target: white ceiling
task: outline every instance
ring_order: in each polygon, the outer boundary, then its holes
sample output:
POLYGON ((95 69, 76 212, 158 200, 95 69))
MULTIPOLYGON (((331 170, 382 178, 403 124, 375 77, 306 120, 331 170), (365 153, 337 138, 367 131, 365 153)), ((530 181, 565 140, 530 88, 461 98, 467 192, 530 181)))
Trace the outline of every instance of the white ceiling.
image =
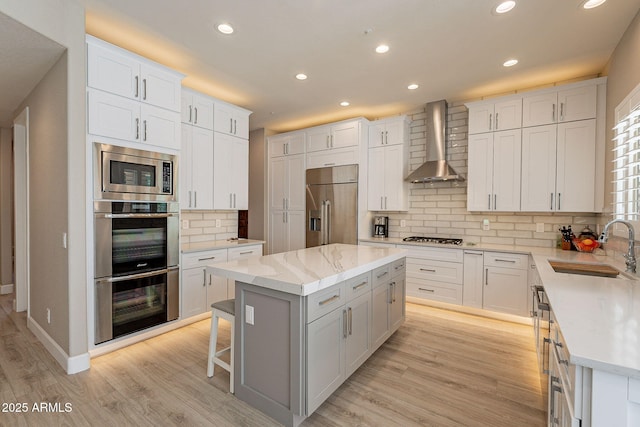
POLYGON ((78 0, 86 6, 87 32, 173 68, 187 75, 182 84, 254 111, 250 119, 251 129, 264 128, 283 131, 351 117, 364 116, 371 119, 405 112, 429 101, 445 98, 450 101, 475 98, 598 74, 603 70, 613 50, 640 7, 640 0, 609 0, 601 7, 587 11, 580 8, 581 0, 520 0, 513 12, 498 16, 491 13, 497 0, 190 0, 78 0), (219 22, 230 22, 235 28, 234 34, 225 37, 214 29, 219 22), (387 43, 392 49, 383 55, 373 52, 379 43, 387 43), (512 56, 521 62, 508 70, 501 64, 512 56), (306 81, 298 81, 294 77, 299 71, 310 75, 306 81), (421 87, 414 91, 407 90, 408 83, 418 83, 421 87), (338 106, 343 99, 352 104, 347 108, 338 106))

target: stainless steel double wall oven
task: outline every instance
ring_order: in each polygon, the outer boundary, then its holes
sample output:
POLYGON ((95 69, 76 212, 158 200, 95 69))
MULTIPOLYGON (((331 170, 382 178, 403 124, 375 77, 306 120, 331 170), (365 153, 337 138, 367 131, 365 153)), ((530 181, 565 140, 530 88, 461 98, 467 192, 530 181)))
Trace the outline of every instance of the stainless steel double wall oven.
POLYGON ((95 144, 95 189, 94 216, 95 244, 95 344, 97 344, 178 318, 179 309, 179 206, 177 202, 175 177, 177 162, 176 156, 102 144, 95 144))

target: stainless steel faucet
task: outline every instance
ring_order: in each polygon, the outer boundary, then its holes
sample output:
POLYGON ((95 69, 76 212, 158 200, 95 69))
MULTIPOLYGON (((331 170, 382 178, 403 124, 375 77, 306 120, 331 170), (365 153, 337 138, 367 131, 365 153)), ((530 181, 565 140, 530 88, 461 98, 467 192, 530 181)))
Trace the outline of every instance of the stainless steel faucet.
POLYGON ((614 219, 606 224, 598 242, 602 243, 606 243, 608 239, 608 230, 611 225, 615 223, 621 223, 627 226, 629 233, 629 240, 628 253, 624 256, 626 260, 626 271, 634 273, 636 272, 635 242, 635 235, 633 225, 629 222, 624 220, 618 219, 614 219))

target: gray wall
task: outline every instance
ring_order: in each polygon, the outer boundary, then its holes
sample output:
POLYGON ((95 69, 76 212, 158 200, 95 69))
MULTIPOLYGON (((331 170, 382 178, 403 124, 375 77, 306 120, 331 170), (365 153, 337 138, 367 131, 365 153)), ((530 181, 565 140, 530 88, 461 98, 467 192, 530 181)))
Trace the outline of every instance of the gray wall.
POLYGON ((258 129, 251 132, 249 138, 249 197, 248 226, 248 238, 259 240, 264 240, 267 234, 267 228, 268 220, 266 214, 267 198, 267 182, 268 182, 266 161, 267 151, 267 132, 263 129, 258 129))
MULTIPOLYGON (((33 169, 41 169, 31 173, 40 174, 35 180, 45 186, 41 191, 55 191, 59 196, 52 206, 32 206, 31 210, 39 220, 46 223, 53 205, 63 210, 63 214, 51 213, 55 218, 51 231, 47 230, 35 243, 61 247, 61 230, 67 230, 70 244, 65 255, 54 252, 54 259, 31 259, 31 278, 43 282, 36 285, 41 292, 31 292, 31 302, 34 312, 54 300, 61 310, 53 312, 51 329, 46 331, 69 357, 86 355, 88 350, 87 331, 87 259, 86 240, 87 236, 86 167, 86 66, 84 16, 84 8, 74 0, 0 0, 0 11, 67 48, 64 64, 64 77, 58 63, 50 78, 66 86, 66 95, 56 94, 54 89, 43 88, 44 93, 38 95, 42 102, 56 101, 56 105, 49 105, 42 110, 64 110, 59 118, 64 122, 57 125, 55 138, 49 138, 45 129, 36 131, 41 144, 53 144, 56 151, 55 159, 60 161, 59 165, 34 163, 33 169), (60 178, 47 182, 42 176, 50 177, 53 171, 60 178), (47 268, 53 268, 52 276, 47 275, 47 268)), ((34 112, 31 116, 32 123, 40 123, 34 112)), ((36 201, 51 199, 36 194, 36 201)), ((48 258, 50 254, 45 255, 41 249, 36 255, 48 258)), ((45 111, 46 116, 60 112, 45 111)), ((36 155, 35 159, 42 163, 42 156, 36 155)), ((37 321, 43 327, 47 322, 37 321)))
POLYGON ((0 285, 8 285, 13 283, 12 248, 13 212, 12 195, 13 197, 12 160, 12 134, 11 129, 0 129, 0 285))

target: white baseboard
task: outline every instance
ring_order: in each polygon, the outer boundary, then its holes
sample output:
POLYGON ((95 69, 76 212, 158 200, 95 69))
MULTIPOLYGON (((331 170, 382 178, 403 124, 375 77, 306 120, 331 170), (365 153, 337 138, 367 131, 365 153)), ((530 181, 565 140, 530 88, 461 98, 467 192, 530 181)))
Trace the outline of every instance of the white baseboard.
POLYGON ((68 374, 72 374, 87 370, 90 368, 90 360, 89 353, 84 353, 78 356, 70 357, 67 354, 53 339, 33 318, 29 317, 27 319, 27 327, 38 339, 59 364, 63 367, 68 374))
POLYGON ((12 284, 8 284, 4 285, 0 285, 0 295, 10 294, 13 293, 14 287, 14 285, 12 284))

